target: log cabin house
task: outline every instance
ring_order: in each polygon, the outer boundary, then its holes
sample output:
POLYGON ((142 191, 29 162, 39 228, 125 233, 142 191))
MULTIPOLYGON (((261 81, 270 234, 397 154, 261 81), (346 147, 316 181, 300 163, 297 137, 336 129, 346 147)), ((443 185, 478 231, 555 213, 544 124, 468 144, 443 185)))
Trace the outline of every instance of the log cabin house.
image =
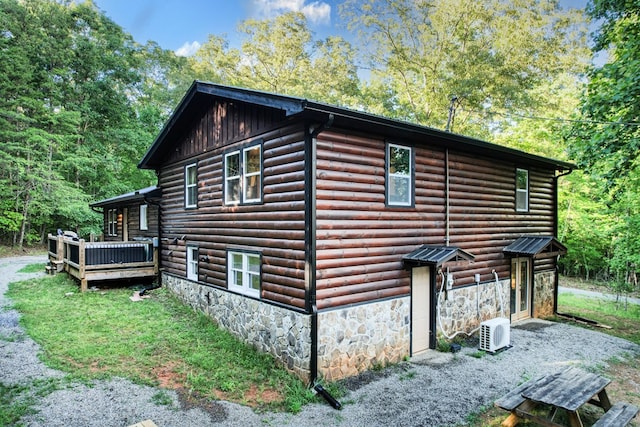
POLYGON ((450 336, 458 331, 471 332, 484 320, 500 316, 513 320, 550 315, 555 311, 557 286, 556 260, 566 249, 557 239, 557 181, 572 170, 573 165, 435 129, 299 98, 195 81, 138 166, 156 171, 161 192, 161 282, 190 304, 245 341, 274 356, 303 379, 314 382, 318 376, 333 381, 379 365, 395 362, 435 347, 437 335, 450 336))

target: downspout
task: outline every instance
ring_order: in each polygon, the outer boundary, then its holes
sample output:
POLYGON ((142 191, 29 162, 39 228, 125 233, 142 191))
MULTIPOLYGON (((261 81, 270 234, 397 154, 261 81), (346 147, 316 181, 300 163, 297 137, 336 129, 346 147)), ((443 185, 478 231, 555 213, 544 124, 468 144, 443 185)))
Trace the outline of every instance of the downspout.
MULTIPOLYGON (((316 210, 317 142, 316 138, 323 131, 331 127, 334 120, 334 115, 330 114, 324 123, 317 126, 311 125, 305 130, 305 208, 305 282, 309 285, 305 303, 307 313, 311 313, 311 331, 310 372, 309 383, 310 387, 314 387, 317 380, 318 360, 318 319, 316 295, 316 210)), ((322 395, 329 394, 324 391, 322 395)))
POLYGON ((445 245, 448 246, 450 245, 450 198, 449 194, 450 190, 449 167, 449 151, 447 147, 445 150, 445 245))
MULTIPOLYGON (((572 169, 568 169, 567 171, 558 175, 554 175, 554 195, 553 200, 555 209, 554 210, 554 229, 553 233, 555 238, 559 237, 558 236, 558 181, 560 177, 566 176, 572 173, 573 171, 572 169)), ((554 289, 553 312, 555 314, 557 314, 559 279, 558 268, 556 263, 554 279, 554 289)))

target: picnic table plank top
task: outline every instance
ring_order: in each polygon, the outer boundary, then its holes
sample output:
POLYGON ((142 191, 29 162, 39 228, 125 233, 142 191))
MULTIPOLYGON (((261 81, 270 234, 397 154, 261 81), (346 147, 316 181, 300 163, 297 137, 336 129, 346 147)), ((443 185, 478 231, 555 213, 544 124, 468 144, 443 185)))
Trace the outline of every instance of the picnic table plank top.
POLYGON ((530 383, 522 392, 522 396, 530 400, 543 403, 571 411, 575 411, 587 402, 595 395, 604 389, 610 382, 610 380, 593 373, 587 372, 575 367, 569 368, 541 378, 530 383))

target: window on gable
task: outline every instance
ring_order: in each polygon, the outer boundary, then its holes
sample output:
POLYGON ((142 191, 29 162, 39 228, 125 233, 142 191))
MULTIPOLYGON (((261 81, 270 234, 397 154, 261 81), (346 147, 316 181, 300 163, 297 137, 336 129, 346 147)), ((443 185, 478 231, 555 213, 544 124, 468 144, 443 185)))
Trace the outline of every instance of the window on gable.
POLYGON ((261 258, 259 254, 244 252, 238 252, 230 251, 228 254, 228 288, 233 291, 258 298, 260 297, 261 279, 261 258))
POLYGON ((225 158, 225 203, 236 203, 240 202, 240 152, 234 152, 226 155, 225 158))
POLYGON ((193 208, 197 207, 197 164, 193 163, 185 167, 185 208, 193 208))
POLYGON ((110 236, 117 236, 117 232, 118 216, 117 209, 109 209, 107 213, 107 234, 110 236))
POLYGON ((187 246, 187 280, 198 281, 198 248, 195 246, 187 246))
POLYGON ((529 174, 528 170, 522 169, 516 169, 516 211, 521 212, 527 212, 529 209, 528 203, 529 201, 529 174))
POLYGON ((140 230, 148 230, 148 205, 145 204, 140 206, 140 230))
POLYGON ((393 144, 387 144, 386 161, 386 188, 387 194, 386 196, 387 204, 391 206, 411 206, 413 203, 413 170, 412 151, 410 147, 406 147, 393 144))
POLYGON ((231 152, 225 155, 225 203, 230 204, 249 203, 260 202, 262 198, 262 154, 261 145, 256 145, 237 151, 231 152))

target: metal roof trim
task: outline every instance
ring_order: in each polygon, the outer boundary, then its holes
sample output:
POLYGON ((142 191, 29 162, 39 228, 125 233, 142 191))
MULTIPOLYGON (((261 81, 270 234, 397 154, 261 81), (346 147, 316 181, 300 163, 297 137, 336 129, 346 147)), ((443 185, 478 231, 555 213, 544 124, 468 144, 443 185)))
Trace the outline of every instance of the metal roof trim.
POLYGON ((143 200, 147 197, 160 197, 161 191, 159 187, 155 186, 151 186, 145 188, 106 199, 99 201, 94 202, 89 205, 91 207, 101 207, 109 205, 120 204, 126 202, 137 200, 143 200))

